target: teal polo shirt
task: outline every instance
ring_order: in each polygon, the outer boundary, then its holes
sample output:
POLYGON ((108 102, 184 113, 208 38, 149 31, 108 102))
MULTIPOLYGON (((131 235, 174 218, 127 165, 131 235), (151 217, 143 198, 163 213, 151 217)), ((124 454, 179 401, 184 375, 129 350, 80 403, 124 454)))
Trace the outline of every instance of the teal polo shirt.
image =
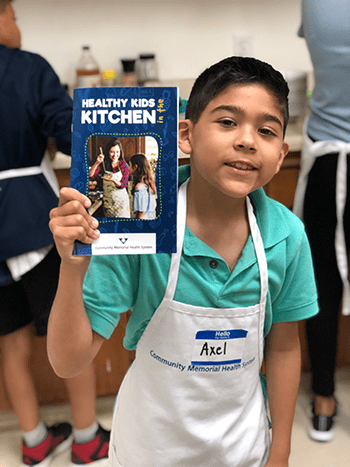
MULTIPOLYGON (((164 297, 168 278, 171 258, 170 254, 156 254, 152 255, 131 255, 93 256, 85 278, 83 289, 85 307, 93 330, 104 337, 109 338, 117 325, 121 314, 131 309, 132 313, 127 325, 123 346, 131 350, 135 348, 144 330, 164 297)), ((266 196, 262 188, 250 194, 251 196, 264 245, 268 265, 269 285, 265 316, 265 335, 269 332, 272 323, 302 320, 317 314, 317 297, 310 251, 303 225, 298 218, 282 205, 266 196)), ((232 273, 225 261, 211 248, 199 239, 186 227, 183 249, 177 286, 174 300, 192 305, 215 308, 235 308, 256 305, 260 300, 260 276, 251 235, 235 268, 232 273)), ((180 183, 189 176, 188 168, 182 168, 179 177, 180 183)))

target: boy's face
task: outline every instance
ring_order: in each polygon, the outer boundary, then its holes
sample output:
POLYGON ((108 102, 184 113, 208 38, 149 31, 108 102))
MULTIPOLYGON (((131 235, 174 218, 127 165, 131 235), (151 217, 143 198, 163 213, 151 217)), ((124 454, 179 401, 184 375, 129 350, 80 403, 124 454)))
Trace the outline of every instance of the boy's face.
POLYGON ((10 2, 8 2, 3 12, 0 12, 0 44, 4 45, 10 48, 21 48, 21 34, 15 20, 15 15, 14 11, 10 2))
POLYGON ((263 85, 255 84, 231 85, 208 104, 197 123, 193 124, 190 120, 180 121, 179 143, 180 149, 184 152, 191 155, 191 173, 205 185, 209 184, 232 198, 243 198, 253 191, 265 185, 279 170, 284 158, 288 151, 288 145, 283 139, 283 117, 275 98, 263 85))

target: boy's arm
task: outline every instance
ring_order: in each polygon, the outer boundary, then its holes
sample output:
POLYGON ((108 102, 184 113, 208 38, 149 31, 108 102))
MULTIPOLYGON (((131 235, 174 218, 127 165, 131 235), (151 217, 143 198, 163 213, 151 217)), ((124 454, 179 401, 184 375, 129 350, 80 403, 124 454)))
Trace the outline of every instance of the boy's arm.
POLYGON ((265 356, 267 387, 271 421, 272 427, 272 440, 269 459, 265 467, 284 467, 288 466, 288 460, 290 453, 292 427, 294 416, 296 401, 300 378, 301 364, 301 358, 298 322, 274 323, 266 339, 265 350, 265 356))
POLYGON ((72 256, 74 241, 77 239, 85 243, 90 243, 100 235, 96 229, 98 224, 85 210, 92 204, 89 199, 77 191, 70 188, 63 188, 60 193, 59 206, 50 212, 50 225, 61 260, 60 277, 56 296, 51 310, 48 327, 47 344, 49 360, 55 371, 61 377, 67 378, 78 374, 95 356, 103 343, 104 339, 92 331, 88 317, 85 311, 82 294, 83 281, 90 261, 89 257, 72 256))

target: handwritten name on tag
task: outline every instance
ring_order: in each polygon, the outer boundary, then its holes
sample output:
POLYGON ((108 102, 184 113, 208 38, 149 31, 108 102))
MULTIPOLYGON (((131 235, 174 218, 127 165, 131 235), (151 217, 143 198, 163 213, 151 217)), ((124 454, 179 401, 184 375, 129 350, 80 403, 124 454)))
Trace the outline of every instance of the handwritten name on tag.
POLYGON ((237 363, 241 362, 246 338, 249 331, 238 329, 236 330, 201 330, 196 333, 191 362, 192 365, 216 365, 237 363))

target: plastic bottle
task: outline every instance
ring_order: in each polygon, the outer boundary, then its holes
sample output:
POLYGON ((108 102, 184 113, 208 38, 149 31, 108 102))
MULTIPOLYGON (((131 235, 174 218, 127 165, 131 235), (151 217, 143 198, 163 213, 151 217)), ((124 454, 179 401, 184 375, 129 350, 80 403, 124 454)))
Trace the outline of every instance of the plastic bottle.
POLYGON ((82 46, 82 53, 78 62, 76 71, 77 75, 77 88, 94 87, 101 85, 101 78, 100 74, 99 65, 93 57, 90 50, 90 46, 82 46))
POLYGON ((158 69, 155 54, 140 54, 137 65, 137 69, 138 85, 144 85, 145 82, 149 81, 158 82, 158 69))
POLYGON ((121 59, 123 69, 122 80, 122 86, 137 86, 138 82, 137 81, 137 77, 135 71, 135 64, 136 60, 134 59, 121 59))

